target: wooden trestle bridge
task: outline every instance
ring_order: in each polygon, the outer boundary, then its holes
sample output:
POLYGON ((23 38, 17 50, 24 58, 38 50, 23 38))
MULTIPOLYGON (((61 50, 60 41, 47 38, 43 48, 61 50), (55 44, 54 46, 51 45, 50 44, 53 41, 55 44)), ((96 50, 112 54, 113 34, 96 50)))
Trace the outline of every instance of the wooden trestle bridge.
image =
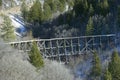
POLYGON ((55 59, 59 61, 67 61, 69 60, 69 56, 83 54, 89 52, 93 52, 93 50, 104 50, 113 48, 119 44, 119 41, 117 36, 115 35, 117 34, 110 34, 108 35, 101 35, 87 36, 73 37, 61 38, 45 39, 41 39, 29 40, 25 41, 11 42, 8 44, 12 45, 12 46, 20 51, 30 51, 32 44, 32 42, 36 42, 38 47, 41 52, 41 53, 45 59, 46 58, 55 59))

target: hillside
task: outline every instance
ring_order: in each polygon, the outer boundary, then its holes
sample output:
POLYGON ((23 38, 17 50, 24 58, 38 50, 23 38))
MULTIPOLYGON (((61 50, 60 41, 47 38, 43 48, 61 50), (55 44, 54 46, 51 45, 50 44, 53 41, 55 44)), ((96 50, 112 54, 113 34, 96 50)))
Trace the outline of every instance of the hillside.
POLYGON ((110 34, 119 32, 119 26, 120 6, 119 8, 120 1, 116 0, 60 0, 56 1, 50 0, 44 0, 44 3, 34 2, 32 6, 29 8, 25 7, 27 6, 27 3, 26 2, 22 3, 25 5, 21 7, 22 11, 22 15, 25 20, 25 22, 32 24, 30 25, 29 25, 33 33, 33 36, 37 38, 37 37, 44 38, 64 37, 77 36, 91 35, 110 34))
POLYGON ((4 41, 0 40, 0 80, 120 80, 120 56, 119 58, 120 50, 119 38, 120 28, 120 0, 0 0, 0 39, 2 38, 4 41), (13 42, 12 41, 20 42, 20 46, 17 42, 14 47, 18 46, 20 48, 21 45, 23 49, 27 45, 30 47, 28 51, 23 53, 21 51, 22 49, 18 51, 3 43, 13 42), (28 44, 21 43, 22 40, 36 39, 37 37, 41 42, 37 46, 36 41, 31 43, 24 41, 28 44), (42 55, 43 55, 42 51, 45 51, 48 55, 52 54, 54 57, 50 58, 51 60, 44 59, 42 55), (108 34, 119 34, 113 37, 97 37, 93 35, 106 35, 108 34), (68 63, 62 64, 61 62, 53 61, 55 59, 63 59, 64 62, 66 57, 68 59, 68 63), (69 37, 70 39, 65 40, 64 37, 69 37), (68 57, 68 52, 73 55, 68 57), (42 46, 42 50, 37 47, 42 46), (20 38, 16 37, 15 32, 20 38), (81 36, 85 38, 77 38, 81 36), (67 54, 63 57, 62 54, 67 54), (56 39, 50 39, 54 37, 56 39), (18 35, 17 31, 20 33, 18 35), (71 38, 72 37, 76 38, 76 39, 71 38), (45 41, 41 41, 42 40, 47 40, 45 41), (53 54, 57 54, 55 56, 53 54), (54 46, 57 45, 57 47, 54 46), (72 50, 72 52, 69 51, 72 50), (79 50, 79 52, 76 51, 79 50), (46 51, 45 49, 46 46, 46 51))
POLYGON ((0 50, 0 80, 73 80, 73 76, 70 72, 70 70, 69 70, 63 65, 55 61, 51 61, 46 59, 44 59, 44 67, 43 67, 38 70, 31 62, 30 64, 30 59, 28 54, 26 53, 20 53, 16 50, 12 48, 8 45, 4 44, 4 43, 1 39, 0 41, 0 45, 1 43, 0 50))

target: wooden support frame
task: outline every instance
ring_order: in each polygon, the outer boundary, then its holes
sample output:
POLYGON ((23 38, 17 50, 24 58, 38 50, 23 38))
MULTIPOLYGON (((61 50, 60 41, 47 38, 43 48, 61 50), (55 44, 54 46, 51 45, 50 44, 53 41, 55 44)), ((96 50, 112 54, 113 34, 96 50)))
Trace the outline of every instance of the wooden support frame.
POLYGON ((25 41, 13 42, 7 43, 9 44, 13 46, 13 47, 19 49, 17 50, 30 51, 30 47, 34 41, 37 43, 38 47, 42 54, 44 58, 49 58, 53 60, 56 59, 60 62, 62 62, 61 58, 64 57, 65 57, 65 62, 68 62, 69 60, 69 56, 76 55, 84 54, 85 53, 89 51, 90 53, 90 51, 93 52, 94 48, 98 48, 95 46, 97 46, 102 50, 104 45, 110 45, 111 40, 112 42, 112 43, 116 44, 117 42, 115 41, 117 41, 115 37, 117 36, 114 34, 110 34, 108 35, 101 35, 87 36, 73 37, 59 38, 47 39, 43 39, 29 40, 25 41), (104 39, 108 40, 106 41, 108 42, 104 42, 104 39), (112 40, 109 39, 113 38, 112 39, 112 40))

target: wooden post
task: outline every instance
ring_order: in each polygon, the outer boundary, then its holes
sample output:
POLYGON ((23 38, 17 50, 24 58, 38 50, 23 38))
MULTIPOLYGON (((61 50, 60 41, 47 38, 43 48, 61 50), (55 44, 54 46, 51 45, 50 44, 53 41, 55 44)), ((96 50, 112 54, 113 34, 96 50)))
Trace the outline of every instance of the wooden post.
POLYGON ((71 38, 71 44, 70 42, 71 46, 71 53, 74 54, 73 47, 73 43, 71 38))
POLYGON ((57 52, 59 61, 61 64, 61 61, 59 49, 59 45, 58 40, 56 41, 57 45, 57 52))
POLYGON ((50 52, 52 60, 54 60, 54 57, 52 56, 54 56, 52 44, 52 40, 50 40, 50 52))
POLYGON ((66 48, 66 42, 64 38, 64 55, 66 59, 65 58, 66 62, 68 62, 68 56, 66 48))
POLYGON ((78 54, 82 53, 80 51, 80 38, 78 38, 78 54))

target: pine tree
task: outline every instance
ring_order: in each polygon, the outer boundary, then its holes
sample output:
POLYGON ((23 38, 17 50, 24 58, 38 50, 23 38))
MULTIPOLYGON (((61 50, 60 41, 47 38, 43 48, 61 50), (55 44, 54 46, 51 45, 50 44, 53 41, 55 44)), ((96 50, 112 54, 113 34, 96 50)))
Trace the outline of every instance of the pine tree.
POLYGON ((10 41, 15 40, 14 28, 11 23, 11 21, 8 16, 4 16, 4 20, 1 30, 1 37, 2 37, 4 41, 10 41))
POLYGON ((44 3, 44 4, 47 3, 48 4, 50 8, 53 13, 57 11, 57 6, 56 2, 58 1, 54 0, 45 0, 44 3))
POLYGON ((28 11, 27 6, 25 2, 25 0, 23 0, 21 7, 22 18, 23 16, 24 20, 27 20, 28 15, 28 11))
POLYGON ((55 1, 51 3, 50 8, 51 6, 51 10, 53 13, 57 12, 57 6, 56 1, 55 1))
POLYGON ((109 7, 108 0, 103 0, 103 3, 101 5, 102 10, 101 8, 102 12, 101 10, 102 15, 105 15, 103 16, 107 15, 107 14, 109 11, 109 7))
POLYGON ((74 5, 74 0, 66 0, 66 1, 69 6, 69 8, 73 7, 74 5))
POLYGON ((59 6, 58 9, 61 13, 62 12, 65 10, 65 0, 57 0, 59 1, 58 6, 59 6))
POLYGON ((88 4, 87 0, 84 0, 84 14, 88 15, 87 14, 88 12, 87 13, 88 9, 88 4))
POLYGON ((48 3, 46 4, 50 4, 54 1, 52 0, 44 0, 44 2, 48 3))
MULTIPOLYGON (((97 15, 101 14, 101 3, 102 5, 101 0, 97 0, 99 1, 96 3, 97 4, 92 7, 95 9, 95 13, 99 14, 97 15)), ((93 5, 93 4, 92 3, 92 5, 93 5)))
POLYGON ((52 12, 50 6, 45 2, 43 7, 44 11, 42 12, 44 13, 43 16, 44 14, 43 20, 45 21, 50 19, 52 15, 52 12))
POLYGON ((43 14, 40 1, 38 0, 36 0, 33 5, 30 9, 28 18, 30 22, 34 22, 35 23, 36 22, 41 23, 42 21, 43 14))
POLYGON ((97 52, 93 52, 93 63, 92 61, 93 66, 91 70, 91 75, 92 79, 94 79, 99 80, 99 79, 101 75, 101 66, 99 56, 98 57, 97 52))
POLYGON ((103 79, 104 80, 112 80, 112 76, 110 72, 109 72, 107 68, 104 74, 103 79))
POLYGON ((98 0, 90 0, 90 3, 94 6, 96 6, 98 0))
POLYGON ((87 37, 88 35, 92 35, 93 33, 94 28, 93 27, 93 21, 91 17, 90 17, 88 21, 88 23, 86 27, 86 33, 87 37))
POLYGON ((61 4, 63 7, 62 6, 63 10, 64 11, 66 3, 66 0, 59 0, 61 4))
POLYGON ((108 0, 104 0, 103 2, 103 6, 105 9, 109 9, 107 8, 109 7, 108 0))
POLYGON ((76 0, 75 3, 74 7, 73 5, 73 9, 75 12, 76 16, 82 15, 84 11, 84 9, 83 4, 81 0, 76 0))
POLYGON ((120 58, 117 51, 114 51, 112 55, 111 62, 109 64, 108 69, 110 72, 112 76, 112 80, 120 80, 120 58))
POLYGON ((64 0, 46 0, 43 2, 45 2, 50 6, 51 10, 53 13, 58 11, 63 12, 65 9, 65 5, 66 1, 64 0))
POLYGON ((89 16, 92 16, 94 13, 94 9, 91 3, 90 5, 89 12, 89 16))
POLYGON ((28 54, 29 54, 30 62, 30 63, 36 67, 38 69, 39 69, 44 66, 44 62, 41 54, 40 55, 40 51, 39 51, 36 43, 34 42, 33 42, 31 50, 28 54))
POLYGON ((74 4, 73 9, 75 12, 77 17, 78 16, 87 16, 88 12, 88 1, 86 0, 75 0, 75 4, 74 4))

